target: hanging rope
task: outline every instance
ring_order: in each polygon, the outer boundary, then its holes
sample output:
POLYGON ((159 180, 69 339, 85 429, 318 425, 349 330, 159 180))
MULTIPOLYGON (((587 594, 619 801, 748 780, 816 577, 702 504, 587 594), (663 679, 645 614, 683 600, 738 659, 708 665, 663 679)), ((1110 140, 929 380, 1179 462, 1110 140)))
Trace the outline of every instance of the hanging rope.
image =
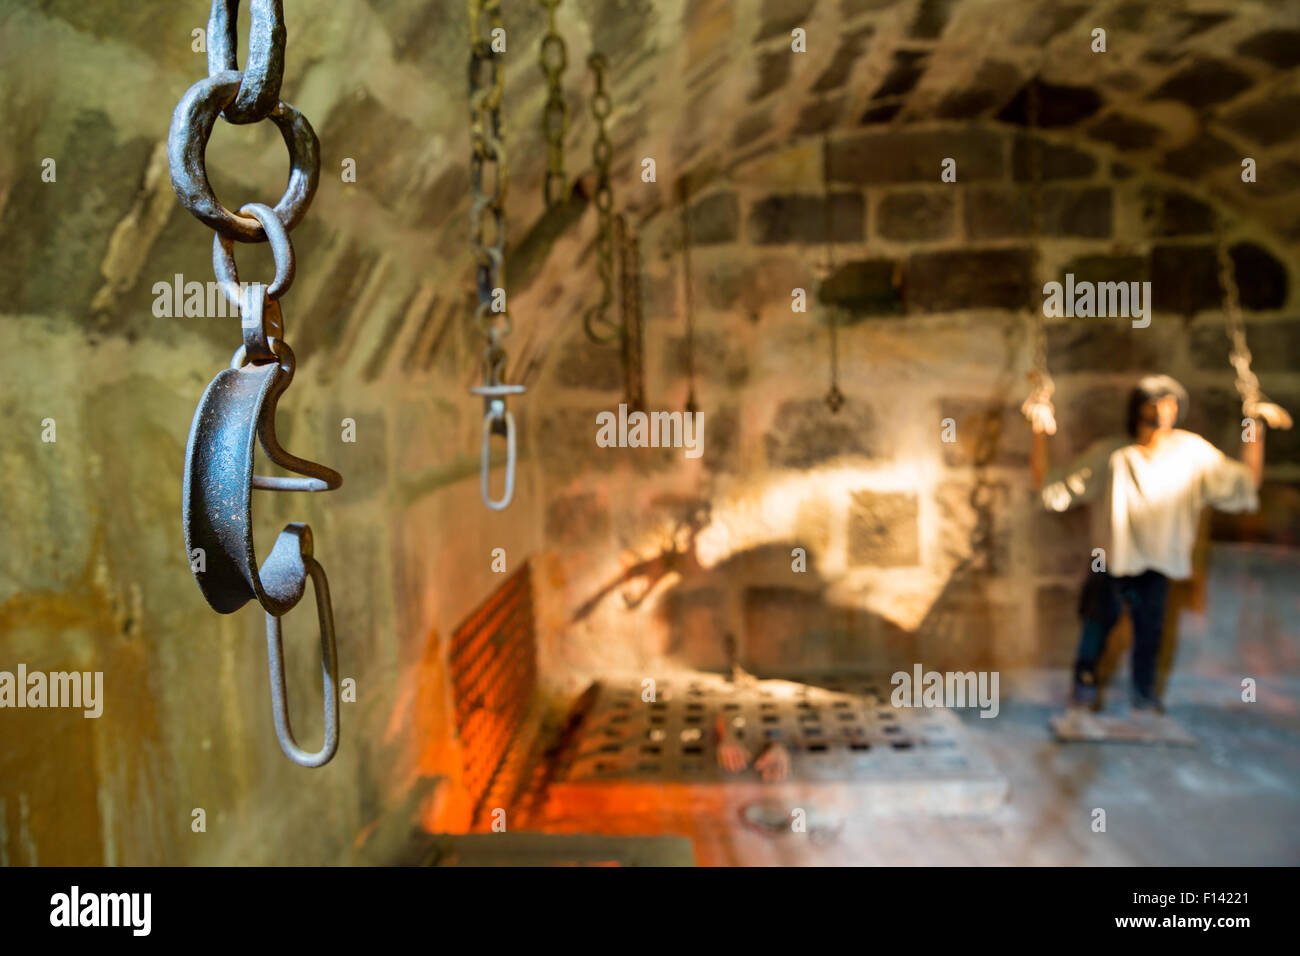
POLYGON ((1291 427, 1292 419, 1287 411, 1267 398, 1260 386, 1259 381, 1252 368, 1252 354, 1247 344, 1245 327, 1240 305, 1240 296, 1233 262, 1225 239, 1222 218, 1216 214, 1214 218, 1216 253, 1225 314, 1227 319, 1226 332, 1230 342, 1229 362, 1236 372, 1235 385, 1241 399, 1243 416, 1252 419, 1262 419, 1271 427, 1285 430, 1291 427))
POLYGON ((477 305, 474 322, 485 343, 483 355, 483 385, 470 391, 485 398, 481 450, 481 496, 488 509, 504 510, 513 499, 517 454, 515 420, 505 403, 507 395, 524 393, 524 386, 503 383, 507 354, 502 341, 514 328, 506 300, 505 260, 506 228, 505 199, 509 183, 501 110, 504 88, 503 61, 488 39, 504 29, 499 0, 468 0, 470 31, 469 87, 471 159, 471 243, 476 265, 477 305), (504 437, 507 443, 505 485, 502 497, 494 500, 489 491, 492 435, 504 437), (483 19, 487 18, 488 31, 485 37, 483 19))
POLYGON ((562 0, 539 0, 547 15, 547 31, 541 42, 539 54, 540 65, 546 79, 547 97, 542 116, 542 132, 547 145, 547 170, 544 182, 544 197, 547 208, 553 208, 565 202, 567 182, 564 167, 564 138, 567 132, 569 120, 569 109, 562 85, 562 77, 567 65, 567 49, 563 38, 556 29, 556 11, 562 0))
MULTIPOLYGON (((1046 325, 1041 305, 1035 304, 1030 307, 1030 338, 1033 350, 1032 364, 1028 375, 1031 385, 1030 393, 1021 406, 1022 413, 1030 423, 1034 431, 1051 435, 1056 433, 1055 409, 1052 400, 1056 387, 1047 367, 1047 340, 1046 325)), ((1039 76, 1035 75, 1027 86, 1026 116, 1027 120, 1030 172, 1031 252, 1031 274, 1037 277, 1037 267, 1042 258, 1039 246, 1042 228, 1042 182, 1043 178, 1042 145, 1038 135, 1040 108, 1039 76)))

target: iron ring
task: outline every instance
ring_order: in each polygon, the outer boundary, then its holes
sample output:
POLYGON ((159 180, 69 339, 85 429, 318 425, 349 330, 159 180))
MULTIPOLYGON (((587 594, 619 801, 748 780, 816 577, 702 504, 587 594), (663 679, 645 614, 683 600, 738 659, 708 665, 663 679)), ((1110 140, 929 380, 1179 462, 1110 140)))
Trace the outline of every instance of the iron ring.
MULTIPOLYGON (((182 97, 174 112, 167 143, 172 185, 182 204, 197 218, 220 234, 234 240, 246 242, 266 242, 266 234, 258 220, 239 217, 222 205, 216 197, 209 182, 205 164, 206 147, 218 114, 236 98, 242 82, 243 73, 227 71, 198 81, 182 97)), ((292 106, 281 101, 267 117, 278 127, 290 154, 291 168, 285 192, 273 210, 288 232, 303 219, 317 188, 320 172, 319 142, 307 119, 292 106)))
MULTIPOLYGON (((233 103, 226 106, 222 114, 231 124, 245 124, 259 121, 269 116, 278 104, 284 71, 286 36, 282 0, 250 0, 249 6, 251 21, 247 62, 239 91, 233 103)), ((207 29, 209 76, 222 72, 239 70, 237 59, 238 41, 236 33, 240 0, 214 0, 207 29)))

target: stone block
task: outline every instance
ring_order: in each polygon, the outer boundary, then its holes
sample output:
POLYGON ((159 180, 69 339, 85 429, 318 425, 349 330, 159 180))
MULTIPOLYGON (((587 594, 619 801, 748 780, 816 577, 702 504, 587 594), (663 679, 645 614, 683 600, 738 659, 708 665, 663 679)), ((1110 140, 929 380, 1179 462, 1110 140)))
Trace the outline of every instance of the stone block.
POLYGON ((908 261, 905 295, 910 312, 938 312, 982 308, 1020 309, 1035 301, 1031 296, 1036 292, 1030 252, 1022 249, 1001 249, 997 250, 965 250, 915 254, 908 261))
POLYGON ((764 438, 766 456, 773 467, 804 469, 848 455, 872 458, 879 454, 877 426, 874 414, 869 407, 858 402, 850 402, 834 415, 820 398, 786 400, 778 407, 775 417, 764 438))
POLYGON ((862 490, 851 494, 848 531, 848 561, 851 566, 884 567, 912 566, 920 563, 918 502, 914 494, 862 490))

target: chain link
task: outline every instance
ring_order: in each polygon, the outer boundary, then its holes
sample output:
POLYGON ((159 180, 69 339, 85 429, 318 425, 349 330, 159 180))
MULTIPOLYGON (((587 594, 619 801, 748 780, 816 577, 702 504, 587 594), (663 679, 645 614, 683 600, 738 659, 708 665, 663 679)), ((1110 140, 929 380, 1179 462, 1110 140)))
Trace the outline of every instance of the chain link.
POLYGON ((483 361, 488 384, 499 384, 506 357, 502 341, 514 327, 506 302, 500 310, 495 310, 497 290, 505 290, 506 195, 508 190, 508 169, 501 116, 504 83, 503 58, 492 48, 492 36, 505 29, 499 0, 468 0, 470 31, 469 85, 471 160, 471 243, 476 267, 477 306, 473 322, 485 342, 483 361))
POLYGON ((690 194, 685 178, 678 181, 678 196, 681 213, 683 292, 686 327, 685 338, 685 361, 688 380, 688 393, 685 410, 692 414, 698 411, 695 383, 695 329, 693 283, 691 264, 691 254, 692 236, 690 218, 690 194))
POLYGON ((567 179, 564 168, 564 141, 569 122, 569 106, 562 87, 562 77, 567 65, 567 47, 556 26, 556 11, 562 0, 538 0, 547 13, 547 32, 541 42, 539 60, 547 85, 547 97, 542 114, 542 132, 547 145, 547 170, 544 182, 544 197, 547 208, 554 208, 566 200, 567 179))
POLYGON ((606 89, 607 61, 601 53, 593 53, 587 61, 595 79, 595 87, 590 106, 596 126, 596 137, 593 144, 592 156, 597 176, 595 196, 598 220, 598 233, 596 243, 599 276, 601 283, 601 300, 584 315, 584 329, 591 340, 599 344, 611 344, 623 334, 608 314, 614 298, 613 285, 614 253, 613 230, 613 198, 610 177, 610 163, 612 155, 612 145, 607 133, 606 121, 612 109, 612 104, 606 89))
POLYGON ((641 282, 639 244, 637 236, 626 225, 625 217, 620 214, 615 219, 616 238, 620 254, 620 273, 622 300, 622 344, 627 404, 630 410, 644 410, 644 379, 643 326, 640 287, 641 282))

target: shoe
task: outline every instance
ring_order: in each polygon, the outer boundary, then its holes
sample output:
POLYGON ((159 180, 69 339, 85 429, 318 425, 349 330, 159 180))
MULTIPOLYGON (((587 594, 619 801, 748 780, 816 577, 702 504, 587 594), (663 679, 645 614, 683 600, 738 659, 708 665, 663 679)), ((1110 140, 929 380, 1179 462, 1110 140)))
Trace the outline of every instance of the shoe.
POLYGON ((1076 683, 1073 688, 1070 700, 1070 706, 1077 708, 1085 708, 1092 711, 1097 711, 1101 709, 1100 694, 1097 686, 1076 683))
POLYGON ((1131 701, 1131 709, 1135 712, 1147 712, 1162 715, 1166 712, 1162 701, 1158 697, 1150 696, 1134 692, 1131 701))

